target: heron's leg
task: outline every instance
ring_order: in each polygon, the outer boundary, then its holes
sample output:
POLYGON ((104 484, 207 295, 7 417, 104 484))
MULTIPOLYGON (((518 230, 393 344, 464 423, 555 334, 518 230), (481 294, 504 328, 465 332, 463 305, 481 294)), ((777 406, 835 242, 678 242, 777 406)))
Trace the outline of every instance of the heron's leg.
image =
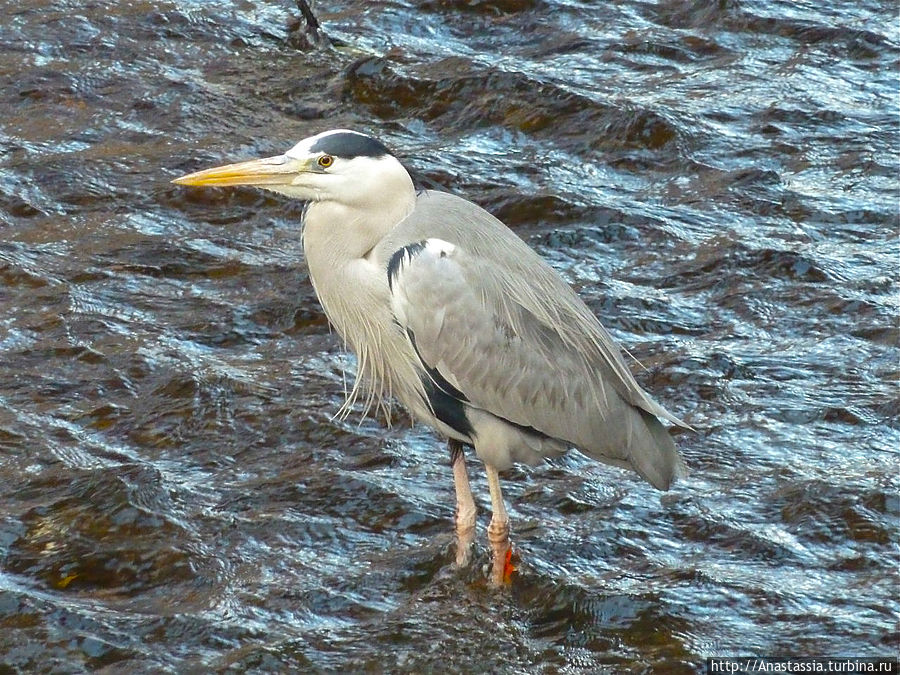
POLYGON ((488 537, 492 552, 492 565, 491 582, 496 585, 501 585, 509 582, 509 577, 513 570, 511 563, 511 547, 509 537, 508 517, 503 498, 497 469, 491 465, 485 464, 492 505, 492 517, 488 529, 488 537))
POLYGON ((471 546, 474 540, 476 509, 468 478, 463 447, 461 442, 451 439, 449 445, 456 495, 457 506, 455 518, 457 543, 456 562, 458 567, 465 567, 469 563, 471 555, 471 546))

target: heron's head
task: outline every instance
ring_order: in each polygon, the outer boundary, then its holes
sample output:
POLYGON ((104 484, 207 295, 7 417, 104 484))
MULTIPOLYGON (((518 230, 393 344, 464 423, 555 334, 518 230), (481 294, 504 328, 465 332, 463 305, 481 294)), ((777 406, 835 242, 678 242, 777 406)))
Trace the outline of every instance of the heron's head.
POLYGON ((172 180, 175 184, 198 186, 256 186, 299 199, 320 202, 330 201, 352 206, 365 206, 383 200, 399 191, 405 194, 415 192, 409 173, 381 142, 365 134, 342 129, 324 132, 301 141, 282 155, 236 163, 200 171, 172 180))

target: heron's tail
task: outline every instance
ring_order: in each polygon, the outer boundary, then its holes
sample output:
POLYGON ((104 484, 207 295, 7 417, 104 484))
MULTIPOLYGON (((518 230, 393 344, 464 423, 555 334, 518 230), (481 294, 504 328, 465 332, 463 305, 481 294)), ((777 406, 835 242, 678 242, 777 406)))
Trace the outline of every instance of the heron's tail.
POLYGON ((631 423, 633 427, 628 448, 629 462, 640 475, 658 489, 668 490, 674 479, 687 476, 688 470, 670 435, 666 429, 654 415, 635 406, 631 423))

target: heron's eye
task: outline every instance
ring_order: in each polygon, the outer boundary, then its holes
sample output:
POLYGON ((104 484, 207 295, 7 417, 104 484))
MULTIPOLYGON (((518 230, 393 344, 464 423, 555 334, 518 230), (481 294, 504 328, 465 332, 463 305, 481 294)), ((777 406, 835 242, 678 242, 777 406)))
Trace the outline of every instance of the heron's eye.
POLYGON ((319 166, 323 168, 327 168, 331 166, 334 162, 334 158, 329 155, 323 155, 318 158, 317 162, 319 166))

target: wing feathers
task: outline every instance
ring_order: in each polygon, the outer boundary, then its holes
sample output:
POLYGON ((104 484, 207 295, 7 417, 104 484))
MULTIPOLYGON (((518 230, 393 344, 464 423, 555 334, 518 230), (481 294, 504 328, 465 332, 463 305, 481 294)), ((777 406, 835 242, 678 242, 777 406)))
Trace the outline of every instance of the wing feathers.
POLYGON ((591 456, 617 464, 629 464, 654 485, 664 489, 684 468, 672 441, 655 416, 686 426, 654 401, 637 385, 613 340, 573 290, 542 259, 504 225, 473 204, 450 195, 428 192, 421 194, 416 209, 385 244, 384 257, 391 286, 392 308, 400 324, 415 337, 416 351, 430 377, 444 393, 516 426, 575 445, 591 456))

